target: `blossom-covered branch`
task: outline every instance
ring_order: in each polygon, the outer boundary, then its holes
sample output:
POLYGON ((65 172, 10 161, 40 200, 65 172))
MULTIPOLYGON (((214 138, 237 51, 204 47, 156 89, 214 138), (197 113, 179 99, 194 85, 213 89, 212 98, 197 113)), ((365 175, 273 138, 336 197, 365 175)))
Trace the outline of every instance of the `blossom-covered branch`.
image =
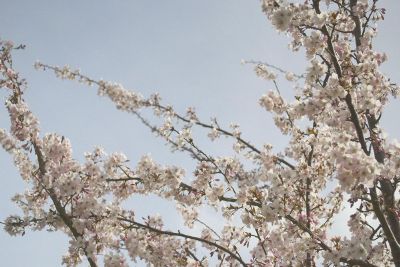
POLYGON ((311 267, 321 264, 328 266, 400 266, 399 180, 400 160, 400 143, 386 138, 380 123, 387 102, 398 95, 399 88, 380 71, 380 65, 387 60, 386 54, 373 50, 373 40, 377 33, 376 24, 384 18, 386 10, 379 7, 377 0, 305 1, 261 0, 262 10, 275 28, 291 38, 290 48, 294 51, 304 48, 308 66, 300 76, 272 64, 255 61, 243 62, 253 64, 257 76, 270 82, 272 89, 260 97, 259 104, 273 116, 274 124, 290 140, 281 153, 275 153, 270 143, 257 147, 244 137, 238 124, 231 124, 230 129, 221 127, 217 118, 205 123, 199 119, 194 108, 188 108, 186 114, 179 114, 172 106, 164 104, 158 93, 145 98, 140 93, 126 89, 121 84, 90 78, 71 68, 35 63, 36 68, 53 71, 58 77, 97 86, 99 95, 108 97, 120 110, 134 114, 143 125, 165 140, 172 150, 187 153, 196 163, 194 170, 188 171, 181 166, 165 166, 155 162, 148 156, 143 156, 134 166, 130 166, 127 157, 121 153, 106 154, 100 147, 86 154, 83 163, 73 159, 69 139, 53 133, 41 135, 38 121, 22 97, 27 84, 12 67, 11 52, 15 49, 11 43, 1 42, 0 59, 1 86, 10 92, 5 104, 11 120, 11 130, 0 129, 0 142, 5 151, 11 154, 22 178, 28 182, 30 190, 12 199, 21 207, 24 216, 12 215, 4 221, 6 231, 13 235, 25 233, 25 228, 40 230, 46 228, 63 231, 70 237, 70 249, 62 261, 68 266, 75 266, 84 258, 94 267, 102 256, 106 266, 128 266, 128 258, 134 262, 139 259, 156 266, 208 266, 217 262, 221 266, 302 266, 311 267), (135 210, 122 208, 122 203, 134 195, 155 195, 174 204, 187 229, 175 231, 167 230, 160 216, 146 216, 141 223, 135 210), (212 143, 223 135, 233 141, 233 155, 213 155, 194 138, 193 132, 205 128, 212 143), (217 231, 199 219, 200 207, 215 209, 220 215, 221 230, 217 231), (287 100, 281 93, 279 75, 284 75, 287 81, 296 83, 293 98, 287 100), (332 229, 348 227, 350 235, 331 236, 332 229), (346 222, 338 221, 343 209, 352 211, 346 222), (152 110, 156 120, 142 115, 143 108, 152 110), (201 229, 201 237, 187 232, 195 226, 201 229))

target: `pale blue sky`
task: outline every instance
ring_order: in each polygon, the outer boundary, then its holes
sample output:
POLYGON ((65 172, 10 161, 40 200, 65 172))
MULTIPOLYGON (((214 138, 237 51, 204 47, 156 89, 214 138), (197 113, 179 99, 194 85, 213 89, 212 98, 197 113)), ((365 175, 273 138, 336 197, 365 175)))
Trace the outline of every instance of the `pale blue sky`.
MULTIPOLYGON (((305 68, 303 53, 292 54, 287 48, 288 39, 272 29, 261 11, 258 0, 152 0, 117 0, 113 1, 97 0, 70 1, 52 0, 0 0, 0 38, 28 45, 26 50, 15 53, 15 66, 28 81, 29 87, 25 98, 40 120, 42 132, 56 132, 64 135, 71 140, 76 158, 81 159, 84 151, 89 151, 96 145, 102 145, 108 152, 124 151, 134 163, 144 154, 149 153, 160 163, 179 164, 187 168, 189 175, 194 164, 184 156, 179 154, 171 155, 163 141, 155 137, 131 115, 118 112, 108 100, 96 97, 96 90, 73 82, 57 80, 52 74, 34 71, 32 65, 38 59, 45 63, 59 65, 69 64, 94 78, 101 78, 120 82, 126 86, 147 95, 156 92, 182 112, 189 106, 194 106, 205 121, 214 116, 226 127, 231 121, 242 125, 244 136, 258 145, 270 142, 282 149, 285 142, 273 125, 272 118, 257 105, 259 97, 273 86, 255 77, 251 67, 240 65, 240 59, 253 59, 269 62, 297 72, 303 72, 305 68)), ((47 267, 60 265, 61 256, 66 250, 66 238, 61 234, 33 233, 29 232, 23 237, 10 237, 0 230, 0 256, 3 266, 16 266, 47 267)), ((400 55, 398 50, 400 1, 381 1, 390 3, 385 21, 381 23, 377 47, 387 52, 390 60, 383 68, 395 81, 399 81, 400 55)), ((3 182, 0 188, 0 220, 18 211, 10 201, 11 196, 24 190, 25 186, 15 171, 10 157, 0 150, 0 176, 3 182)), ((390 136, 400 139, 397 116, 399 109, 397 100, 390 108, 383 119, 390 136)), ((140 214, 146 215, 167 210, 171 207, 155 200, 133 207, 140 214)), ((231 154, 226 146, 208 146, 207 149, 217 155, 231 154)), ((8 127, 9 123, 5 109, 0 107, 0 128, 8 127)), ((167 223, 173 227, 176 222, 174 217, 166 216, 167 223)), ((5 92, 0 92, 1 100, 5 100, 5 92)), ((289 92, 291 87, 280 89, 289 92)))

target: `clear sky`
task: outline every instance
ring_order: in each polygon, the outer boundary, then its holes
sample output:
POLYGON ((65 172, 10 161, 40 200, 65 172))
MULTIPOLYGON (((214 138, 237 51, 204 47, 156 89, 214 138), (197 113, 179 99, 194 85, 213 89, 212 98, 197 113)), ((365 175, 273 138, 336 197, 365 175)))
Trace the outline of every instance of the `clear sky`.
MULTIPOLYGON (((241 66, 241 59, 251 59, 269 62, 298 73, 305 72, 304 52, 294 54, 287 49, 288 38, 273 30, 262 13, 258 0, 152 0, 116 0, 112 1, 98 0, 69 1, 53 0, 0 0, 0 38, 24 44, 27 48, 14 54, 16 67, 28 81, 29 87, 25 98, 33 111, 40 118, 42 133, 58 132, 71 140, 76 158, 81 159, 85 151, 90 151, 95 145, 102 145, 107 152, 122 151, 128 155, 133 164, 144 154, 150 153, 159 163, 178 164, 187 168, 187 174, 191 174, 193 163, 183 155, 170 153, 163 141, 155 137, 131 115, 118 112, 108 100, 96 97, 96 90, 73 82, 57 80, 52 74, 35 71, 32 64, 37 60, 54 65, 69 65, 96 79, 101 78, 120 82, 127 87, 147 95, 158 91, 166 102, 174 105, 178 111, 184 112, 187 106, 194 106, 204 121, 216 116, 223 126, 228 126, 232 122, 238 122, 242 127, 244 136, 258 146, 264 143, 272 143, 278 148, 283 148, 286 141, 275 128, 271 117, 257 105, 259 97, 273 86, 256 77, 250 66, 241 66)), ((61 256, 67 249, 66 238, 61 233, 29 232, 23 237, 10 237, 0 230, 0 257, 2 266, 13 266, 50 267, 60 265, 61 256)), ((400 56, 398 45, 400 33, 400 1, 381 1, 388 9, 385 21, 380 24, 376 47, 387 52, 390 61, 382 67, 395 82, 399 82, 400 56)), ((19 211, 9 200, 15 193, 23 191, 26 187, 17 174, 10 157, 0 150, 0 176, 2 183, 0 190, 0 220, 19 211)), ((164 212, 168 226, 175 227, 181 225, 174 216, 168 215, 171 206, 154 199, 145 202, 138 198, 132 205, 142 215, 164 212)), ((383 120, 390 137, 400 139, 399 108, 397 99, 388 108, 383 120)), ((226 146, 215 146, 208 144, 205 148, 216 155, 232 154, 226 146)), ((9 122, 4 107, 0 107, 0 128, 8 128, 9 122)), ((291 87, 283 87, 282 91, 290 96, 291 87)), ((0 96, 3 102, 6 94, 0 90, 0 96)))

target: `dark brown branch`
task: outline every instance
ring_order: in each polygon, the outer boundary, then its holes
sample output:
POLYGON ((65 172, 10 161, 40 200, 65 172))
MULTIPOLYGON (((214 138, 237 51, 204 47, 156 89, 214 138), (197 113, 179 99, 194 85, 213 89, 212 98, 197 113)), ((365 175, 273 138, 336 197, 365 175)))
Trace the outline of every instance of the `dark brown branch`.
POLYGON ((233 258, 239 262, 242 266, 247 267, 248 265, 235 253, 224 247, 214 242, 201 238, 194 236, 189 235, 178 232, 166 231, 162 230, 140 223, 134 221, 123 217, 122 217, 117 218, 121 221, 126 222, 134 226, 149 230, 149 231, 162 235, 176 236, 185 238, 205 243, 218 249, 228 254, 233 258))
MULTIPOLYGON (((71 232, 74 238, 77 240, 83 236, 76 229, 73 225, 73 222, 66 212, 60 201, 58 199, 56 194, 52 188, 48 189, 44 188, 49 195, 55 207, 58 214, 64 223, 68 228, 71 232)), ((34 143, 33 144, 34 150, 37 157, 38 163, 39 164, 40 176, 42 177, 45 175, 46 171, 45 166, 45 162, 41 151, 39 147, 34 143)), ((89 256, 85 248, 82 248, 91 267, 97 267, 97 265, 93 259, 89 256)))
POLYGON ((350 0, 350 4, 351 16, 355 24, 355 26, 353 32, 354 38, 355 36, 356 45, 357 49, 360 45, 361 47, 361 36, 362 34, 361 29, 361 25, 360 18, 356 15, 354 14, 353 9, 357 4, 358 0, 350 0))
POLYGON ((191 257, 202 267, 205 266, 201 263, 203 262, 197 258, 196 255, 187 248, 185 248, 186 253, 191 257))
MULTIPOLYGON (((374 210, 381 224, 385 234, 388 238, 392 253, 393 258, 396 266, 400 266, 400 248, 398 243, 393 235, 393 233, 388 224, 382 212, 378 201, 375 187, 370 189, 371 198, 373 202, 374 210)), ((369 151, 367 147, 362 128, 355 108, 352 102, 352 98, 349 91, 345 98, 346 104, 350 112, 351 118, 357 134, 358 139, 360 143, 362 149, 366 155, 369 155, 369 151)), ((325 25, 322 29, 322 31, 327 38, 328 50, 331 56, 334 67, 339 79, 342 77, 342 73, 340 65, 336 57, 332 42, 332 38, 327 29, 325 25)), ((357 47, 361 46, 361 30, 360 21, 358 17, 353 14, 350 9, 350 13, 356 25, 353 34, 355 37, 357 47)), ((319 0, 313 0, 313 6, 315 10, 318 14, 321 13, 319 6, 319 0)), ((381 182, 382 186, 385 186, 388 190, 386 195, 390 195, 391 191, 388 184, 385 182, 381 182)), ((357 4, 357 0, 351 0, 349 5, 353 6, 357 4)), ((377 158, 377 161, 383 163, 383 159, 377 158)), ((396 225, 393 226, 398 228, 398 220, 396 217, 395 222, 397 219, 396 225)), ((373 128, 370 124, 370 129, 373 128)), ((385 192, 384 197, 385 199, 385 192)))
MULTIPOLYGON (((344 99, 346 103, 350 112, 351 117, 351 121, 352 121, 356 131, 361 147, 366 154, 368 154, 368 149, 365 140, 362 128, 355 108, 352 102, 352 98, 349 92, 344 99)), ((332 62, 337 75, 338 75, 339 79, 342 78, 342 70, 335 54, 335 51, 333 46, 332 37, 328 30, 326 26, 322 26, 322 32, 327 38, 328 51, 331 57, 332 62)), ((313 6, 317 14, 321 13, 319 6, 319 0, 313 0, 313 6)))
POLYGON ((371 200, 375 214, 377 217, 388 241, 390 246, 394 262, 396 267, 400 266, 400 246, 396 239, 395 239, 392 231, 384 215, 380 206, 375 186, 371 188, 370 187, 370 192, 371 200))

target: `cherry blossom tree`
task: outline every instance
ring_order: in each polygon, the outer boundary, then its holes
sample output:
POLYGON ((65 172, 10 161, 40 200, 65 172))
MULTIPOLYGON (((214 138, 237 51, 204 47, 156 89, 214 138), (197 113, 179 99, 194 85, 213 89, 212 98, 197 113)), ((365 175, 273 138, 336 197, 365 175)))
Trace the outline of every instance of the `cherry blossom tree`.
POLYGON ((274 89, 261 96, 259 104, 274 115, 275 124, 283 134, 291 139, 282 153, 274 153, 271 143, 258 148, 247 140, 237 124, 232 124, 229 130, 222 128, 216 119, 209 122, 200 119, 193 108, 188 108, 186 114, 180 114, 171 106, 165 105, 158 93, 147 98, 117 83, 91 78, 76 70, 39 63, 34 64, 37 69, 53 71, 61 79, 75 80, 98 88, 98 94, 108 98, 122 111, 131 113, 175 151, 185 153, 198 164, 191 176, 180 166, 164 166, 145 156, 133 166, 123 153, 107 153, 99 147, 86 154, 84 163, 73 159, 71 144, 67 137, 53 133, 41 134, 38 120, 23 99, 27 84, 13 67, 11 54, 24 46, 14 46, 11 42, 1 41, 0 59, 1 87, 9 92, 6 104, 11 123, 10 130, 0 129, 0 142, 4 150, 13 156, 15 165, 29 188, 24 193, 16 194, 13 200, 22 209, 22 215, 11 215, 3 221, 4 229, 11 235, 24 235, 26 229, 63 231, 70 239, 70 248, 61 261, 67 266, 75 266, 85 260, 91 267, 103 264, 110 267, 134 265, 139 258, 150 266, 347 266, 400 266, 399 181, 400 143, 387 139, 379 124, 386 104, 398 94, 399 88, 380 72, 379 67, 386 59, 386 55, 373 50, 373 40, 377 33, 376 24, 384 18, 385 9, 378 6, 378 0, 307 0, 301 1, 261 0, 262 10, 277 30, 291 38, 290 48, 295 51, 305 48, 308 64, 303 74, 295 74, 266 63, 247 61, 243 63, 254 64, 256 74, 270 82, 274 89), (188 229, 199 223, 202 228, 201 235, 193 235, 184 229, 166 229, 160 216, 143 217, 132 209, 123 208, 122 203, 134 195, 153 194, 174 203, 188 229), (192 134, 198 128, 206 129, 211 140, 217 143, 220 137, 231 138, 236 155, 232 157, 214 157, 200 146, 192 134), (198 219, 199 209, 202 205, 215 209, 224 217, 222 231, 218 231, 198 219), (353 213, 348 219, 349 235, 329 236, 334 220, 344 209, 351 209, 353 213), (282 75, 295 86, 295 99, 283 99, 276 78, 282 75), (152 110, 155 118, 144 117, 143 110, 152 110))

